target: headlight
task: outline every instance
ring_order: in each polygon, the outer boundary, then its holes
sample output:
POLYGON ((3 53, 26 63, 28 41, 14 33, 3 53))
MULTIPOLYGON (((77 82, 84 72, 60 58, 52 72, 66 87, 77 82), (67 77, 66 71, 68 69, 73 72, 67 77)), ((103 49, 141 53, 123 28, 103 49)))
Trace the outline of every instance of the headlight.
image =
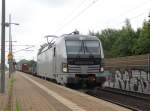
POLYGON ((64 64, 63 62, 62 67, 63 72, 68 72, 68 66, 65 62, 64 64))
POLYGON ((104 72, 104 68, 102 66, 100 69, 101 72, 104 72))

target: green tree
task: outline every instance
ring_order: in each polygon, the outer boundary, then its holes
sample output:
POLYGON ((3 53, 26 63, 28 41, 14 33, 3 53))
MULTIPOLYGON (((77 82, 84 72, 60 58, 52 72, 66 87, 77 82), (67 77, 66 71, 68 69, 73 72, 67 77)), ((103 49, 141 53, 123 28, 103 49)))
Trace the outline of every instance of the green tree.
POLYGON ((100 39, 102 42, 103 47, 104 51, 105 57, 112 57, 112 47, 114 43, 117 39, 119 37, 118 32, 117 30, 113 29, 106 29, 102 31, 101 34, 97 33, 97 35, 100 39))
POLYGON ((18 64, 28 63, 29 61, 25 59, 23 59, 19 61, 18 64))
POLYGON ((144 21, 143 26, 140 32, 139 37, 136 42, 134 46, 133 50, 135 54, 143 54, 150 53, 150 22, 148 21, 144 21))
POLYGON ((113 57, 122 56, 127 56, 132 55, 132 51, 134 43, 134 42, 136 39, 136 34, 132 28, 129 20, 127 18, 125 26, 123 26, 121 30, 119 32, 119 36, 117 40, 115 42, 112 47, 112 53, 113 57))
POLYGON ((91 35, 94 35, 98 37, 102 42, 103 47, 105 56, 106 58, 111 57, 127 56, 139 54, 143 54, 150 53, 150 21, 146 21, 146 19, 143 23, 143 27, 142 28, 138 28, 135 32, 131 26, 130 22, 127 18, 125 24, 120 30, 113 29, 107 28, 109 29, 105 29, 100 32, 94 33, 94 31, 89 31, 90 36, 91 35))
POLYGON ((31 67, 36 65, 36 61, 32 60, 31 59, 28 63, 29 66, 31 67))

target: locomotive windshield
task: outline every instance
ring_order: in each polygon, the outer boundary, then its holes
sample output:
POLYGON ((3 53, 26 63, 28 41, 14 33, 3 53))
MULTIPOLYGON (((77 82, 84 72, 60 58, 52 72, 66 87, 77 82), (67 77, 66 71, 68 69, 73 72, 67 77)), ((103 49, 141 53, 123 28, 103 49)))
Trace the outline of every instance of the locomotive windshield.
POLYGON ((67 54, 86 54, 99 55, 100 53, 100 46, 99 41, 93 40, 67 40, 66 43, 67 54))
POLYGON ((66 41, 67 54, 83 54, 84 53, 82 41, 81 40, 77 40, 73 41, 71 40, 70 40, 66 41))
POLYGON ((85 40, 84 43, 85 54, 100 54, 100 47, 99 49, 100 46, 98 41, 91 40, 93 41, 89 40, 85 40))

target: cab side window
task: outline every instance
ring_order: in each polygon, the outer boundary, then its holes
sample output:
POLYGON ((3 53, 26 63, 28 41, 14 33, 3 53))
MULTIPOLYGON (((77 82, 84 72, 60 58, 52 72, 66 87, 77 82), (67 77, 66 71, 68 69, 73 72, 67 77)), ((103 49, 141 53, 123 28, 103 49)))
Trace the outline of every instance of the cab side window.
POLYGON ((53 57, 54 56, 55 58, 56 54, 56 47, 54 47, 53 57))

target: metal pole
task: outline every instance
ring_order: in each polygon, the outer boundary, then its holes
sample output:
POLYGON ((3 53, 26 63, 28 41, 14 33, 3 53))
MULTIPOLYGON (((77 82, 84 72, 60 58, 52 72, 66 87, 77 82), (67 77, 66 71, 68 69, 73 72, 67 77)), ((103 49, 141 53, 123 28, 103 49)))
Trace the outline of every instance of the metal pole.
POLYGON ((148 16, 149 18, 149 22, 150 20, 150 10, 148 16))
POLYGON ((147 76, 148 74, 147 79, 149 82, 150 78, 150 54, 148 54, 148 69, 147 73, 148 71, 147 76))
POLYGON ((4 93, 5 91, 5 0, 2 0, 2 17, 1 32, 1 93, 4 93))
MULTIPOLYGON (((9 55, 12 51, 11 50, 12 41, 11 36, 11 13, 9 16, 9 55)), ((10 58, 9 61, 9 79, 11 76, 12 69, 11 62, 12 62, 10 58)))

